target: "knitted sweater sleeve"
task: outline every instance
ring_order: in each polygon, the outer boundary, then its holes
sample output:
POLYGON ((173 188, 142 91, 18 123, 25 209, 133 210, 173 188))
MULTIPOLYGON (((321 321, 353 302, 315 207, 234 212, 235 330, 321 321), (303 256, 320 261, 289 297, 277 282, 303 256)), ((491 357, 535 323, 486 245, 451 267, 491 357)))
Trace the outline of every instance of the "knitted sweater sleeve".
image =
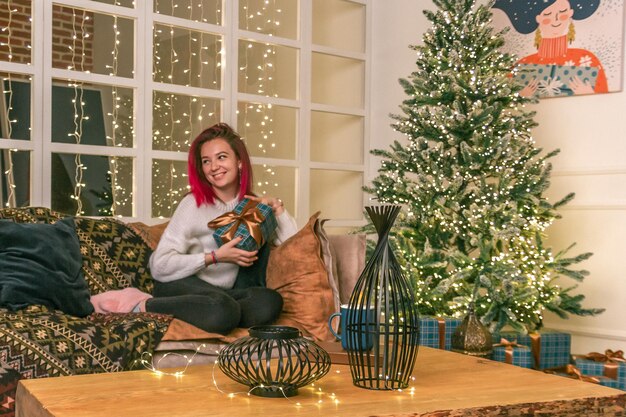
POLYGON ((194 275, 205 268, 205 251, 201 249, 202 245, 193 235, 194 225, 194 220, 198 218, 194 199, 188 196, 182 200, 171 218, 167 227, 162 236, 156 249, 150 259, 150 267, 152 276, 157 280, 163 282, 168 282, 194 275))
POLYGON ((285 210, 280 215, 276 217, 277 222, 276 235, 274 242, 275 245, 279 245, 295 234, 298 231, 296 222, 294 218, 285 210))

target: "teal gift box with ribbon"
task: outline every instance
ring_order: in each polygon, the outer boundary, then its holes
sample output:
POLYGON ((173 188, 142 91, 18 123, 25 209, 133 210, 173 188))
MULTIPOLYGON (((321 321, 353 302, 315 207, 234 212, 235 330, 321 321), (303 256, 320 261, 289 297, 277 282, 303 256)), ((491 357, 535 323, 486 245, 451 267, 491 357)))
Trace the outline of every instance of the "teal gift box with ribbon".
POLYGON ((451 342, 452 336, 456 328, 462 323, 462 319, 446 317, 420 317, 419 322, 420 335, 419 344, 423 346, 448 350, 451 350, 451 342))
POLYGON ((491 359, 497 361, 525 368, 533 368, 534 363, 531 349, 527 346, 520 345, 516 342, 511 342, 503 338, 499 343, 493 344, 493 350, 491 359))
POLYGON ((520 345, 529 347, 532 353, 533 359, 533 368, 542 370, 546 369, 563 367, 570 363, 571 359, 571 335, 567 333, 547 329, 526 334, 504 331, 494 336, 494 340, 500 340, 500 338, 504 338, 509 341, 516 342, 520 345))
POLYGON ((592 352, 586 355, 573 355, 574 364, 583 376, 590 377, 596 382, 601 385, 626 391, 626 362, 622 351, 618 351, 606 350, 604 354, 597 352, 592 352))
POLYGON ((533 332, 525 334, 516 332, 504 331, 494 335, 494 340, 499 340, 502 338, 529 347, 533 357, 533 369, 543 369, 560 368, 569 364, 571 360, 571 356, 572 336, 568 333, 545 329, 537 332, 533 332))
POLYGON ((249 251, 254 251, 258 249, 270 240, 277 226, 277 222, 271 207, 246 198, 240 201, 233 210, 218 217, 208 223, 208 227, 215 230, 213 236, 216 242, 220 247, 231 240, 240 235, 242 239, 236 246, 237 248, 249 251))

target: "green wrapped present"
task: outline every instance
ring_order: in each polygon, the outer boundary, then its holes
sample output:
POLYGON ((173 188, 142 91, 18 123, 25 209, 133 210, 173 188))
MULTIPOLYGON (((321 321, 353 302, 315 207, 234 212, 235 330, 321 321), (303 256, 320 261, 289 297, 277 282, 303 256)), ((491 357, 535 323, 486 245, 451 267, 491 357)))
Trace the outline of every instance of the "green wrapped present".
POLYGON ((219 247, 237 237, 241 235, 242 239, 236 246, 237 248, 249 251, 255 251, 269 241, 277 226, 277 222, 271 207, 246 198, 240 201, 233 210, 218 217, 208 223, 208 227, 215 230, 213 236, 219 247))
POLYGON ((595 378, 599 384, 610 387, 626 391, 626 361, 623 355, 623 351, 618 351, 606 350, 604 354, 596 352, 592 352, 586 355, 573 355, 574 362, 575 366, 579 369, 582 375, 595 378))
POLYGON ((493 351, 491 359, 493 360, 526 368, 533 368, 533 358, 532 353, 529 347, 521 345, 516 342, 511 342, 503 338, 499 342, 493 345, 493 351))
POLYGON ((447 318, 435 317, 420 317, 419 321, 420 337, 419 345, 435 348, 450 350, 452 335, 457 327, 462 323, 462 319, 445 317, 447 318))

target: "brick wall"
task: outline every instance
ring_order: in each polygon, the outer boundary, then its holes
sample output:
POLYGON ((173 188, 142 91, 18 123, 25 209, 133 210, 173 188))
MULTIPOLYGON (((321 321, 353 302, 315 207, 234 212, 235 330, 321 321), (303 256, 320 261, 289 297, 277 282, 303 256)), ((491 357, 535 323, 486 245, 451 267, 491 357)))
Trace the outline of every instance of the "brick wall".
POLYGON ((30 20, 31 14, 31 2, 28 0, 0 0, 0 28, 3 28, 0 32, 0 60, 24 64, 31 63, 31 51, 29 47, 31 44, 31 24, 30 20), (8 30, 10 21, 10 31, 8 30))
POLYGON ((92 12, 55 5, 53 9, 52 54, 52 59, 53 67, 66 69, 70 68, 81 71, 91 71, 93 67, 93 32, 94 18, 92 12))
MULTIPOLYGON (((71 68, 81 71, 91 71, 93 67, 93 29, 94 21, 92 12, 55 5, 53 5, 52 52, 53 67, 66 69, 71 68)), ((31 32, 31 0, 0 0, 0 27, 4 29, 0 33, 0 60, 24 64, 31 63, 31 32), (10 31, 7 29, 10 23, 10 31)))

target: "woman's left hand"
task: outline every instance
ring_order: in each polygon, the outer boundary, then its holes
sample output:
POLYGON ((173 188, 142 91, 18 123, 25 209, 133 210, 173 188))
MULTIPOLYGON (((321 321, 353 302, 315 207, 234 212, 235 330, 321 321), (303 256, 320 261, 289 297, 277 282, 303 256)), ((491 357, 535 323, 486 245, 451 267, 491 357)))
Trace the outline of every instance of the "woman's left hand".
POLYGON ((271 207, 273 211, 275 216, 278 216, 284 212, 284 205, 282 200, 278 198, 267 196, 257 197, 259 196, 246 195, 245 198, 247 198, 258 203, 264 204, 271 207))

